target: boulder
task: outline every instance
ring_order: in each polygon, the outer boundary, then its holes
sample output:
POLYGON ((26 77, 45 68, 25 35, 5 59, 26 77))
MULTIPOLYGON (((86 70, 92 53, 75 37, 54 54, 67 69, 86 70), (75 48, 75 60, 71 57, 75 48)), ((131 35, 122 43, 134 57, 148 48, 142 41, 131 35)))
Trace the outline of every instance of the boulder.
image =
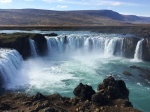
POLYGON ((113 99, 111 100, 120 98, 127 99, 129 98, 129 90, 127 89, 125 84, 124 81, 120 80, 116 80, 111 76, 107 78, 103 80, 103 81, 100 85, 99 83, 97 90, 106 98, 111 99, 113 99))
POLYGON ((79 98, 84 101, 87 100, 91 100, 92 95, 96 93, 95 92, 92 87, 88 85, 83 85, 81 82, 74 90, 73 92, 75 96, 79 98))

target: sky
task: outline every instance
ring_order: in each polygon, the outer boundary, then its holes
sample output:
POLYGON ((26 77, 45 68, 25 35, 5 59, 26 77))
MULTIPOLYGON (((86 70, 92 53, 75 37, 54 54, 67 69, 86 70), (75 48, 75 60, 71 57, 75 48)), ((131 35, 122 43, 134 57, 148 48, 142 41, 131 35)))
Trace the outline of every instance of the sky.
POLYGON ((150 17, 150 0, 0 0, 0 9, 20 9, 31 8, 38 9, 55 10, 63 11, 74 10, 101 10, 105 9, 112 10, 118 12, 122 14, 128 15, 132 15, 145 16, 150 17))

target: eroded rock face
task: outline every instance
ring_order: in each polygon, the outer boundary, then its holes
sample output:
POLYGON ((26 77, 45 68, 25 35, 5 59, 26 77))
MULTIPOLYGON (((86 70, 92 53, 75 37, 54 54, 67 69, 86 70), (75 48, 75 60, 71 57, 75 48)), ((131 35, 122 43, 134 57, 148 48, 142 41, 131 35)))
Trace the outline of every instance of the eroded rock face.
POLYGON ((124 81, 120 80, 116 80, 111 76, 106 79, 104 79, 102 83, 98 85, 97 91, 98 90, 105 98, 112 99, 116 99, 120 98, 123 99, 121 98, 125 99, 129 99, 129 90, 127 89, 125 84, 124 81))
POLYGON ((46 37, 45 39, 44 35, 40 34, 30 34, 29 37, 30 38, 34 40, 36 44, 38 55, 42 56, 46 54, 47 50, 47 46, 46 37))
POLYGON ((82 100, 91 100, 91 97, 94 93, 95 95, 95 92, 92 87, 88 85, 83 85, 81 82, 74 90, 73 92, 75 96, 80 98, 82 100))
POLYGON ((142 42, 142 59, 145 61, 150 61, 150 39, 149 38, 145 38, 142 42))
POLYGON ((1 34, 0 37, 0 47, 3 48, 11 48, 15 49, 22 55, 24 59, 28 58, 31 54, 30 43, 29 45, 28 35, 26 34, 22 34, 17 33, 13 34, 1 34))
POLYGON ((29 38, 33 39, 35 41, 37 49, 39 55, 42 56, 46 54, 47 50, 47 45, 46 38, 41 34, 33 34, 19 33, 16 33, 12 34, 1 34, 0 37, 0 47, 3 48, 11 48, 15 49, 21 54, 24 59, 26 59, 31 56, 31 49, 30 47, 29 38))
POLYGON ((134 55, 136 47, 137 44, 140 39, 139 38, 131 37, 129 38, 124 38, 123 43, 123 56, 127 58, 134 58, 134 55))

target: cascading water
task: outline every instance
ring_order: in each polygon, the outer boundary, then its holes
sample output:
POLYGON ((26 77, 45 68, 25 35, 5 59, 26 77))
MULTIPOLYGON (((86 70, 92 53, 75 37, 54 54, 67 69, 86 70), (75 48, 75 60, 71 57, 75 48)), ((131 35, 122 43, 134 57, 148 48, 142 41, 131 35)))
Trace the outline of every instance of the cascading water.
POLYGON ((31 50, 31 54, 33 57, 37 57, 38 55, 36 50, 35 41, 31 39, 29 39, 30 46, 31 50))
POLYGON ((115 37, 109 37, 97 36, 77 35, 69 35, 66 37, 67 36, 51 37, 46 37, 47 39, 48 51, 49 53, 47 54, 51 54, 60 53, 58 54, 67 53, 73 53, 77 51, 80 51, 78 52, 83 53, 95 52, 100 54, 98 55, 108 55, 113 56, 111 55, 119 54, 120 57, 123 54, 122 51, 123 38, 115 37), (120 47, 119 49, 116 47, 117 43, 121 46, 120 47), (115 53, 116 52, 118 53, 115 53))
POLYGON ((135 60, 141 60, 142 58, 142 43, 143 39, 142 39, 140 40, 139 40, 136 46, 134 57, 135 60))
POLYGON ((2 86, 5 86, 9 83, 15 78, 19 68, 20 68, 21 65, 23 60, 22 56, 17 52, 19 51, 7 49, 0 49, 0 71, 1 77, 2 77, 4 81, 4 85, 2 86))

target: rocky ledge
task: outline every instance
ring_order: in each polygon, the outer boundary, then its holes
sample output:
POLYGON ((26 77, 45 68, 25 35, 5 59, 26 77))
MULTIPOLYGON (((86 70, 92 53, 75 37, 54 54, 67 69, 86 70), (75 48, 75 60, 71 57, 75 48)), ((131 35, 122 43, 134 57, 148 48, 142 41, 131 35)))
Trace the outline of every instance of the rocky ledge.
POLYGON ((126 87, 124 81, 120 80, 116 80, 111 76, 106 79, 100 84, 98 85, 97 92, 95 92, 91 86, 80 83, 74 90, 73 92, 75 96, 76 97, 72 98, 63 97, 58 94, 54 94, 49 96, 45 96, 40 93, 38 93, 34 96, 28 96, 24 94, 8 94, 0 97, 0 111, 9 111, 14 112, 18 111, 23 112, 140 112, 140 111, 133 108, 132 104, 129 100, 129 91, 126 87))

